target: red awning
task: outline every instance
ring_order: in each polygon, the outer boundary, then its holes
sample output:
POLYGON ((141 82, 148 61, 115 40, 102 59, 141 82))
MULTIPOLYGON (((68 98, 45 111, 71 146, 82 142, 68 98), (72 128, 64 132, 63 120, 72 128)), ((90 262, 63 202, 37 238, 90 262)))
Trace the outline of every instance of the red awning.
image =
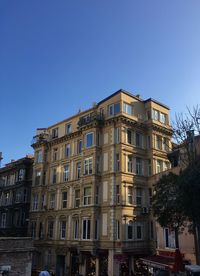
POLYGON ((174 265, 174 258, 165 257, 157 255, 155 256, 151 256, 144 258, 140 258, 141 261, 145 264, 151 267, 153 267, 166 270, 172 270, 174 265))
POLYGON ((160 269, 169 270, 173 272, 183 271, 184 269, 183 260, 182 255, 178 249, 176 249, 174 256, 164 256, 160 255, 150 256, 144 258, 140 258, 141 261, 145 264, 151 267, 159 268, 160 269))

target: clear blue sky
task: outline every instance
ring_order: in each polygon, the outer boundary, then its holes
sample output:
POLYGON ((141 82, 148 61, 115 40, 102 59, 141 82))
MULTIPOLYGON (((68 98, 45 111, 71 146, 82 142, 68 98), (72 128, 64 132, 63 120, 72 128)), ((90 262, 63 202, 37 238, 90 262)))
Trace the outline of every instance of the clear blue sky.
POLYGON ((120 88, 127 90, 135 94, 139 93, 144 99, 152 97, 170 106, 172 113, 184 111, 187 105, 191 107, 200 102, 200 0, 50 0, 0 0, 0 118, 1 122, 0 139, 0 149, 3 153, 4 159, 3 164, 32 152, 30 145, 31 140, 37 127, 45 127, 64 119, 77 112, 79 108, 85 109, 91 106, 92 102, 97 102, 120 88))

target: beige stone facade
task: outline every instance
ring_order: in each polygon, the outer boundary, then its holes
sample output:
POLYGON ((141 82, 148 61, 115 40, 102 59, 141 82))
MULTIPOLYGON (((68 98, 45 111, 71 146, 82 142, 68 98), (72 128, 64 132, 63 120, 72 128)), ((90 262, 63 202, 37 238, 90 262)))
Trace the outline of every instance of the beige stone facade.
POLYGON ((170 143, 172 132, 169 122, 169 108, 153 99, 144 100, 125 91, 120 90, 88 109, 45 129, 38 129, 33 141, 33 146, 35 153, 30 221, 30 233, 35 240, 36 252, 34 260, 35 269, 48 265, 49 269, 56 272, 56 276, 67 275, 76 275, 77 271, 82 275, 127 275, 134 270, 134 260, 139 257, 150 254, 155 248, 155 226, 151 217, 151 189, 148 183, 149 176, 169 168, 170 164, 167 157, 167 153, 171 147, 170 143))

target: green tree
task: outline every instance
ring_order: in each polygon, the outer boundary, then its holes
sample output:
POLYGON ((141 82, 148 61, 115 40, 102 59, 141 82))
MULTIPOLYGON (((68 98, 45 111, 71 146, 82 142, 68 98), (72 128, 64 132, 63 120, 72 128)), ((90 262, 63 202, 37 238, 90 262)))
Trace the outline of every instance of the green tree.
POLYGON ((182 202, 180 201, 179 192, 180 187, 179 186, 179 176, 171 172, 171 173, 162 176, 158 182, 154 186, 153 204, 152 205, 154 215, 159 224, 163 227, 168 227, 174 230, 175 234, 175 238, 176 248, 179 248, 178 234, 182 229, 185 225, 186 218, 184 214, 182 206, 182 202))

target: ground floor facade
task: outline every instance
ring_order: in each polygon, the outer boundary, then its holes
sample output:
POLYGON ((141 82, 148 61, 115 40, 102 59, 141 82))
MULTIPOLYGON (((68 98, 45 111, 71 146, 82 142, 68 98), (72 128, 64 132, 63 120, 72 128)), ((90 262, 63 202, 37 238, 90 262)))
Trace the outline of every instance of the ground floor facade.
POLYGON ((136 263, 139 258, 143 256, 147 256, 150 252, 149 249, 145 248, 139 250, 136 247, 125 251, 122 250, 123 244, 121 248, 110 248, 106 249, 94 248, 91 250, 87 250, 87 246, 84 248, 76 247, 74 246, 68 247, 60 245, 48 245, 39 246, 35 246, 36 249, 34 253, 33 260, 33 271, 38 272, 46 267, 53 275, 60 276, 75 276, 79 275, 86 276, 126 276, 133 275, 136 268, 136 263))

